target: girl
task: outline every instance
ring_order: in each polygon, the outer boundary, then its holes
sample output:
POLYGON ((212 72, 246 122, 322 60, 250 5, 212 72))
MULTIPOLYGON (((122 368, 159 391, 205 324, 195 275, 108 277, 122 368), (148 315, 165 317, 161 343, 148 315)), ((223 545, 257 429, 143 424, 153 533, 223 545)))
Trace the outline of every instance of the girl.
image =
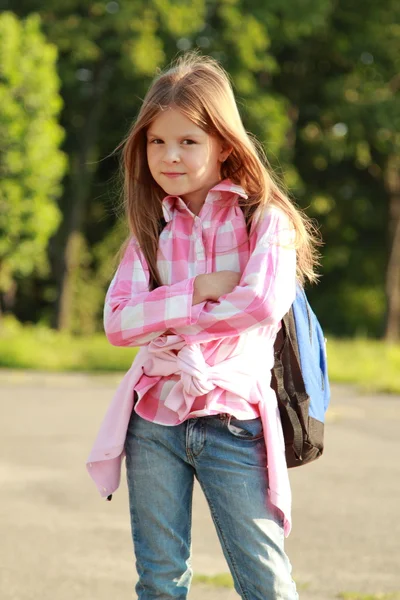
POLYGON ((238 594, 246 600, 294 600, 298 597, 283 543, 291 528, 291 494, 285 459, 284 442, 276 396, 270 386, 274 342, 283 317, 295 299, 296 283, 315 279, 315 237, 309 223, 282 192, 263 161, 260 146, 245 132, 226 72, 214 59, 191 52, 179 58, 169 69, 158 75, 147 93, 137 119, 123 145, 125 207, 131 235, 105 300, 104 323, 107 337, 113 345, 141 347, 132 366, 121 383, 105 417, 86 465, 102 496, 109 498, 119 485, 122 459, 125 455, 131 522, 138 577, 136 589, 139 600, 186 599, 191 580, 191 507, 194 476, 204 491, 238 594))

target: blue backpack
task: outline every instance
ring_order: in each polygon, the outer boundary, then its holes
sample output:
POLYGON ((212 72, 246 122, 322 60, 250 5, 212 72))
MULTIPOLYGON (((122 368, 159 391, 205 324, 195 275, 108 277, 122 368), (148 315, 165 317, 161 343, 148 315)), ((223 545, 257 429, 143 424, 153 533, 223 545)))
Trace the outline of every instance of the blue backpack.
POLYGON ((330 392, 324 335, 321 327, 307 300, 304 290, 298 285, 296 297, 289 311, 282 320, 282 326, 274 345, 275 363, 272 373, 272 386, 277 395, 286 448, 286 461, 288 467, 300 466, 316 459, 322 454, 324 446, 324 420, 330 397, 330 392))

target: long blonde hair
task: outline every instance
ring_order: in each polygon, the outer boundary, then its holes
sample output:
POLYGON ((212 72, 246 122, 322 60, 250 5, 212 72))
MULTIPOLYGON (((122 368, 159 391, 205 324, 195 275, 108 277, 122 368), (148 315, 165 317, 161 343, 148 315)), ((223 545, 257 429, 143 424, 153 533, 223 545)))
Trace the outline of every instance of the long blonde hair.
POLYGON ((320 243, 317 231, 311 221, 295 206, 276 179, 263 150, 257 139, 246 131, 240 116, 228 75, 221 65, 212 57, 200 55, 197 51, 190 51, 177 58, 171 66, 156 76, 145 97, 138 115, 127 136, 116 150, 123 148, 121 166, 124 177, 124 188, 123 195, 124 207, 130 230, 136 239, 143 253, 149 268, 151 287, 162 285, 157 267, 157 255, 160 221, 162 217, 162 200, 166 194, 152 177, 147 162, 146 141, 146 131, 155 118, 168 107, 176 107, 189 119, 208 134, 217 136, 234 148, 221 167, 221 177, 241 186, 249 198, 240 202, 250 231, 256 209, 272 204, 282 209, 289 217, 296 232, 297 278, 302 285, 307 279, 313 283, 318 277, 314 269, 318 263, 318 254, 316 248, 320 243))

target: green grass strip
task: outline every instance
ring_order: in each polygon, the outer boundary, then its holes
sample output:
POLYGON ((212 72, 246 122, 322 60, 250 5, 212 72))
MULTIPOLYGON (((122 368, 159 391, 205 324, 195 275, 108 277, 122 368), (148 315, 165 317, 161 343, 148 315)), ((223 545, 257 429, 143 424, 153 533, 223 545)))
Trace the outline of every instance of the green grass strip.
POLYGON ((233 589, 234 587, 233 579, 229 573, 221 573, 216 575, 194 574, 193 577, 193 584, 202 584, 214 587, 221 588, 228 588, 233 589))
POLYGON ((328 339, 327 347, 329 374, 332 382, 355 384, 364 391, 376 391, 396 394, 400 394, 400 344, 389 344, 379 340, 358 339, 350 340, 328 339))
MULTIPOLYGON (((193 574, 193 584, 201 584, 217 588, 228 588, 233 589, 234 587, 233 579, 229 573, 222 573, 213 575, 197 574, 193 574)), ((306 590, 310 587, 308 583, 300 583, 296 581, 296 586, 298 591, 302 591, 306 590)))
POLYGON ((400 600, 400 592, 366 594, 354 592, 342 592, 337 595, 342 600, 400 600))
MULTIPOLYGON (((13 319, 7 318, 0 322, 0 368, 19 369, 30 369, 54 372, 60 371, 107 372, 124 372, 130 367, 138 349, 126 347, 113 347, 102 333, 79 337, 55 331, 43 326, 21 325, 13 319)), ((361 390, 400 394, 400 344, 387 344, 381 341, 364 339, 344 340, 328 338, 327 346, 330 381, 338 383, 356 384, 361 390)))

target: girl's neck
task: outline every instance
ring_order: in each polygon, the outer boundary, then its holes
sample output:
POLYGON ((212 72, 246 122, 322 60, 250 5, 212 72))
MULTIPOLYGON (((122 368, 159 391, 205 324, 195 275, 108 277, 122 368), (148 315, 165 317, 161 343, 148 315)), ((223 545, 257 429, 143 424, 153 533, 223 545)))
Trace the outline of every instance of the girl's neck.
POLYGON ((203 206, 205 201, 205 197, 202 199, 192 199, 188 200, 185 198, 187 197, 183 198, 188 208, 193 214, 197 216, 200 212, 202 207, 203 206))
POLYGON ((221 177, 205 189, 207 190, 202 189, 189 194, 185 194, 182 198, 191 212, 197 216, 200 212, 202 207, 204 204, 208 194, 211 189, 221 181, 221 177))

